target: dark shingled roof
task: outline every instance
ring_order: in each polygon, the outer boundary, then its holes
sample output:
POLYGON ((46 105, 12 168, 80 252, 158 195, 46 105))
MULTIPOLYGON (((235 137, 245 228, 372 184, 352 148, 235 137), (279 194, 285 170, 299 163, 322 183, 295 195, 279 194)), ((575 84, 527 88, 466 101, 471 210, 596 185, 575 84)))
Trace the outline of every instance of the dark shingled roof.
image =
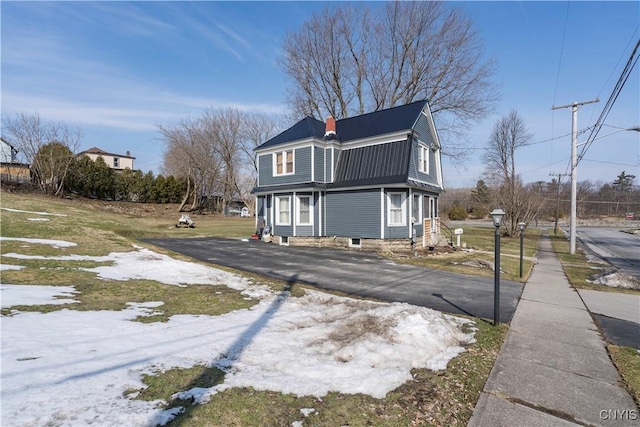
MULTIPOLYGON (((336 121, 336 131, 337 139, 341 142, 345 142, 411 129, 428 101, 424 100, 409 104, 369 113, 336 121)), ((324 138, 325 128, 325 123, 310 117, 306 117, 287 130, 262 144, 257 149, 267 148, 281 144, 313 137, 320 139, 324 138)))
POLYGON ((265 148, 285 143, 304 139, 314 137, 321 139, 323 138, 325 131, 325 123, 322 122, 311 117, 306 117, 288 129, 264 143, 256 148, 265 148))
POLYGON ((423 100, 409 104, 366 114, 336 121, 336 133, 340 141, 344 142, 411 129, 415 123, 419 115, 427 103, 423 100))

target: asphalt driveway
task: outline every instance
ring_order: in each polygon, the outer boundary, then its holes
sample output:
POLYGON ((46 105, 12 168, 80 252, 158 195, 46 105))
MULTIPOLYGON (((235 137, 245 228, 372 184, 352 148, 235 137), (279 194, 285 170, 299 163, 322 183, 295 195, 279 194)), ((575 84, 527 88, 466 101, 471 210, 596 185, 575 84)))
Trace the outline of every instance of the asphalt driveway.
MULTIPOLYGON (((493 319, 494 281, 493 277, 477 277, 395 263, 371 253, 321 248, 279 246, 252 240, 248 241, 216 238, 195 238, 191 239, 144 239, 143 241, 199 260, 279 279, 296 281, 322 289, 342 292, 347 294, 393 302, 404 302, 454 314, 465 314, 480 318, 493 319)), ((522 292, 523 284, 502 280, 500 291, 500 322, 510 322, 522 292)))

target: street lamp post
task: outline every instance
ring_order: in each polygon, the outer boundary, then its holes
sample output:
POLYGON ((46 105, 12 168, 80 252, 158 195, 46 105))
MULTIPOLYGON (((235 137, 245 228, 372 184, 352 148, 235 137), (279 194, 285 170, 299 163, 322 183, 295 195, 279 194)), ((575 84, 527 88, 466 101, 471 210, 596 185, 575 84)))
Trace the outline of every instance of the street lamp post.
POLYGON ((526 224, 527 223, 521 222, 517 224, 520 232, 520 262, 519 277, 522 278, 523 276, 523 245, 524 231, 526 224))
POLYGON ((494 265, 494 325, 498 325, 499 321, 499 310, 500 288, 500 228, 502 220, 506 213, 501 209, 494 209, 490 214, 492 218, 495 229, 495 251, 494 258, 495 256, 494 265))

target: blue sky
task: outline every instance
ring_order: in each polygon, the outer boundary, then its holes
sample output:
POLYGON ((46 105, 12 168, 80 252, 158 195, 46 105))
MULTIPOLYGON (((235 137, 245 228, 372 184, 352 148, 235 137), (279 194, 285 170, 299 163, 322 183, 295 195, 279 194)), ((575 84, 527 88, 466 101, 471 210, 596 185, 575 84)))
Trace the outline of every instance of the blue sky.
MULTIPOLYGON (((322 10, 324 2, 1 2, 1 114, 12 114, 19 111, 36 112, 43 118, 64 121, 83 130, 82 150, 95 146, 116 153, 132 152, 136 168, 160 172, 163 148, 156 125, 174 123, 187 116, 198 116, 205 108, 233 106, 249 111, 285 113, 285 78, 277 63, 286 31, 298 29, 312 13, 322 10)), ((596 122, 639 37, 640 3, 636 1, 612 2, 557 1, 541 2, 477 2, 449 2, 463 9, 472 18, 484 43, 486 53, 498 62, 497 80, 502 97, 495 114, 478 124, 468 135, 470 156, 464 167, 456 169, 446 159, 443 166, 446 187, 474 186, 482 171, 481 151, 496 120, 515 108, 533 133, 536 144, 518 152, 517 170, 526 182, 550 179, 549 173, 566 173, 570 155, 571 109, 552 111, 551 107, 600 98, 600 103, 583 106, 578 113, 578 128, 584 128, 596 122)), ((623 170, 640 177, 640 133, 616 130, 640 125, 640 66, 636 66, 595 141, 578 167, 578 180, 611 181, 623 170)))

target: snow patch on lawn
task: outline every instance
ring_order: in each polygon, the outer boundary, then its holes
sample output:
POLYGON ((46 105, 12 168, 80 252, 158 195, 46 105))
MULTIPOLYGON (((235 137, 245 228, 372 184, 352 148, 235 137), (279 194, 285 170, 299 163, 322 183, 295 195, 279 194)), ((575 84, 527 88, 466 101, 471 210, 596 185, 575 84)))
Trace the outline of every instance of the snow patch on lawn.
POLYGON ((22 238, 0 237, 0 241, 19 241, 34 244, 43 244, 50 245, 55 248, 73 247, 78 245, 76 243, 59 240, 44 239, 22 238))
POLYGON ((23 306, 40 305, 56 305, 74 303, 80 302, 72 299, 58 299, 55 297, 73 297, 77 292, 74 287, 66 286, 32 286, 5 284, 0 284, 0 304, 2 308, 6 308, 19 305, 23 306))
POLYGON ((10 212, 23 213, 35 214, 39 215, 52 216, 56 216, 65 217, 68 215, 64 214, 53 213, 43 212, 37 212, 33 211, 21 210, 3 207, 4 208, 0 208, 0 209, 5 210, 10 212))
POLYGON ((7 264, 0 264, 0 271, 9 270, 20 270, 26 268, 23 266, 7 264))
POLYGON ((593 280, 586 280, 588 282, 601 285, 620 288, 640 290, 640 282, 634 277, 630 275, 620 272, 615 269, 611 269, 604 272, 599 275, 593 280))

